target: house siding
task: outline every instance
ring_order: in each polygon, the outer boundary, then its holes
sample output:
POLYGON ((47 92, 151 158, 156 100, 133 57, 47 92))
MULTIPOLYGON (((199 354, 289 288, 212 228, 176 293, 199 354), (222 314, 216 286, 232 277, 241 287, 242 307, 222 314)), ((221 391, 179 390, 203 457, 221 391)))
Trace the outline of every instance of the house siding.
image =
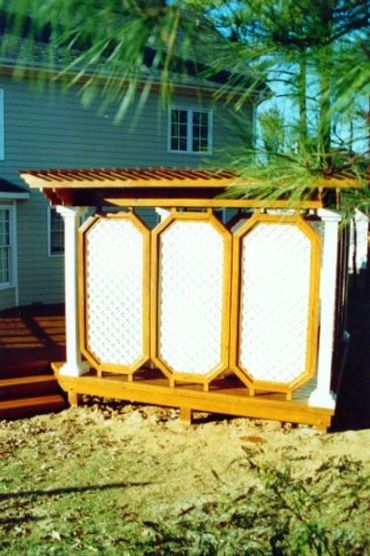
POLYGON ((16 232, 15 228, 16 222, 16 203, 11 200, 0 200, 0 208, 10 209, 10 243, 11 247, 10 252, 10 284, 8 285, 0 284, 0 309, 14 306, 17 302, 16 289, 17 278, 16 271, 16 259, 17 255, 16 240, 16 232))
POLYGON ((14 287, 12 287, 8 288, 0 289, 0 310, 15 306, 16 302, 15 289, 14 287))
MULTIPOLYGON (((26 80, 19 81, 3 76, 0 80, 0 88, 4 90, 5 144, 5 157, 0 163, 0 176, 24 187, 17 173, 22 169, 145 166, 194 167, 218 162, 226 146, 239 145, 241 140, 228 126, 227 112, 220 106, 213 106, 213 155, 203 157, 198 155, 168 152, 168 110, 160 109, 157 95, 153 92, 139 114, 135 114, 135 109, 131 107, 120 124, 114 125, 116 106, 110 106, 101 113, 97 103, 87 108, 82 107, 77 89, 62 90, 56 85, 42 89, 33 86, 26 80)), ((32 190, 30 200, 18 203, 17 227, 19 304, 59 302, 63 300, 63 257, 50 257, 48 253, 47 203, 39 192, 32 190)), ((211 108, 211 100, 205 99, 201 104, 195 94, 175 95, 171 103, 178 106, 211 108)), ((15 304, 15 295, 0 290, 0 310, 15 304)), ((157 222, 152 210, 141 211, 141 215, 151 227, 157 222)), ((245 112, 246 127, 252 127, 252 109, 245 112)))

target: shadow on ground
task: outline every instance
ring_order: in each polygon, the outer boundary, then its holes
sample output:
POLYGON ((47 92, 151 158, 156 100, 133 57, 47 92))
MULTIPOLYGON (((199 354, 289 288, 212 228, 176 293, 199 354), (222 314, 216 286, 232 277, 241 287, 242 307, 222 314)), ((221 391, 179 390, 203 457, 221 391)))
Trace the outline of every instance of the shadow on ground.
POLYGON ((343 373, 337 398, 337 407, 332 426, 333 431, 370 428, 370 282, 365 275, 351 280, 349 291, 349 300, 347 328, 351 335, 347 361, 343 373))
MULTIPOLYGON (((65 360, 65 335, 64 308, 61 304, 37 307, 33 306, 7 311, 0 312, 0 378, 18 376, 18 370, 21 375, 26 371, 39 373, 48 368, 51 361, 65 360)), ((346 364, 340 382, 337 398, 337 407, 331 428, 333 432, 354 429, 370 429, 370 280, 365 276, 360 276, 350 284, 347 328, 351 336, 346 364)))
POLYGON ((40 373, 49 368, 50 362, 64 360, 65 356, 65 334, 64 305, 37 305, 25 306, 0 312, 0 378, 13 377, 24 374, 40 373))

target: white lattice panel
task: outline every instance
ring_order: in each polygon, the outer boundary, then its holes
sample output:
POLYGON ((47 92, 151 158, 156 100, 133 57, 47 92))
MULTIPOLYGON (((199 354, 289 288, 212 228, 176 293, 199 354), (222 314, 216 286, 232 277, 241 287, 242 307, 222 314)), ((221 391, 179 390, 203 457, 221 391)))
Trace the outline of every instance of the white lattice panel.
POLYGON ((131 221, 120 219, 101 219, 88 231, 86 241, 86 286, 87 308, 87 341, 89 351, 101 362, 127 366, 133 365, 143 354, 143 257, 144 237, 131 221))
POLYGON ((242 240, 242 281, 241 298, 240 363, 255 380, 288 383, 304 372, 306 364, 308 325, 311 242, 296 225, 278 224, 261 224, 254 227, 242 240))
POLYGON ((206 375, 221 363, 224 254, 225 245, 222 235, 208 222, 177 221, 171 224, 160 236, 160 250, 159 327, 159 355, 176 373, 188 373, 202 376, 206 375))

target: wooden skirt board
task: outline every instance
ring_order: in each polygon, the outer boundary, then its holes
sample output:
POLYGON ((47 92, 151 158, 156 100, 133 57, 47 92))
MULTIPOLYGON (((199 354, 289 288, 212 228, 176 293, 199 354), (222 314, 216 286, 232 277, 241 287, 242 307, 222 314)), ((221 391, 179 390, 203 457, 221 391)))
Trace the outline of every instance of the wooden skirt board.
POLYGON ((79 377, 62 376, 59 372, 63 362, 54 362, 52 367, 61 388, 68 393, 70 400, 77 403, 80 395, 87 395, 126 400, 133 402, 180 408, 183 417, 190 420, 192 411, 197 411, 263 419, 268 419, 314 426, 319 430, 325 431, 329 428, 334 411, 328 409, 309 407, 307 400, 286 400, 283 394, 275 393, 262 394, 250 396, 246 388, 231 378, 216 380, 209 391, 204 391, 201 385, 193 384, 179 384, 174 388, 170 386, 169 380, 154 372, 152 378, 141 378, 131 381, 125 376, 109 375, 99 378, 94 370, 79 377))

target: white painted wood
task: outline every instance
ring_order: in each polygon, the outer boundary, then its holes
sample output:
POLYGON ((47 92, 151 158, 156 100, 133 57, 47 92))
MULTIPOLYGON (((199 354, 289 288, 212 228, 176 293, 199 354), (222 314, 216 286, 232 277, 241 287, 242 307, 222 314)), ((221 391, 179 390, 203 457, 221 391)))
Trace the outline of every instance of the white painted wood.
POLYGON ((318 214, 321 218, 324 224, 324 237, 320 286, 320 300, 321 304, 320 319, 320 327, 318 361, 317 380, 317 384, 316 388, 309 397, 309 405, 312 406, 332 409, 335 408, 335 396, 330 389, 334 341, 335 313, 336 284, 338 242, 338 228, 341 217, 338 213, 324 209, 319 209, 318 214))
POLYGON ((170 210, 158 207, 157 208, 156 206, 155 211, 159 218, 159 223, 164 221, 170 214, 170 210))
POLYGON ((367 258, 368 256, 368 234, 369 220, 368 216, 359 210, 356 209, 353 219, 350 226, 350 236, 349 259, 349 272, 359 272, 366 269, 368 262, 367 258))
POLYGON ((60 374, 71 376, 80 376, 89 369, 87 363, 82 361, 80 351, 78 321, 78 265, 77 234, 81 216, 85 213, 87 209, 82 207, 70 207, 58 206, 57 211, 63 217, 65 229, 65 294, 66 328, 66 362, 60 369, 60 374))
POLYGON ((174 153, 177 154, 193 155, 197 156, 212 155, 213 149, 213 110, 199 106, 174 105, 169 108, 168 113, 167 145, 167 152, 170 154, 174 153), (187 114, 187 121, 186 125, 187 129, 187 150, 172 149, 171 144, 171 133, 172 111, 175 110, 185 111, 187 114), (207 136, 208 147, 206 151, 193 151, 193 117, 196 112, 206 113, 208 120, 208 138, 207 136))
POLYGON ((220 232, 207 222, 189 220, 175 222, 160 234, 159 287, 159 306, 158 315, 159 331, 158 336, 160 357, 171 368, 179 374, 194 374, 200 377, 205 376, 222 363, 222 328, 224 256, 225 242, 220 232))
POLYGON ((0 283, 0 290, 12 288, 16 288, 17 284, 16 250, 17 246, 16 239, 17 235, 16 220, 16 205, 15 201, 0 203, 0 209, 8 211, 9 215, 10 238, 9 251, 9 281, 0 283))
POLYGON ((17 245, 18 241, 17 229, 17 204, 15 200, 13 203, 14 209, 13 228, 12 232, 13 238, 13 248, 14 250, 12 260, 12 270, 13 282, 15 289, 15 300, 16 306, 19 306, 19 289, 18 266, 18 249, 17 245))
POLYGON ((86 303, 88 350, 101 362, 131 367, 140 359, 145 358, 145 350, 143 332, 145 325, 143 304, 146 293, 143 288, 143 280, 145 271, 144 234, 130 220, 121 218, 99 218, 85 234, 86 256, 86 303))
POLYGON ((311 245, 310 239, 294 224, 268 224, 260 223, 244 236, 242 244, 241 309, 239 338, 240 346, 240 364, 254 379, 288 384, 305 372, 308 334, 311 245))

